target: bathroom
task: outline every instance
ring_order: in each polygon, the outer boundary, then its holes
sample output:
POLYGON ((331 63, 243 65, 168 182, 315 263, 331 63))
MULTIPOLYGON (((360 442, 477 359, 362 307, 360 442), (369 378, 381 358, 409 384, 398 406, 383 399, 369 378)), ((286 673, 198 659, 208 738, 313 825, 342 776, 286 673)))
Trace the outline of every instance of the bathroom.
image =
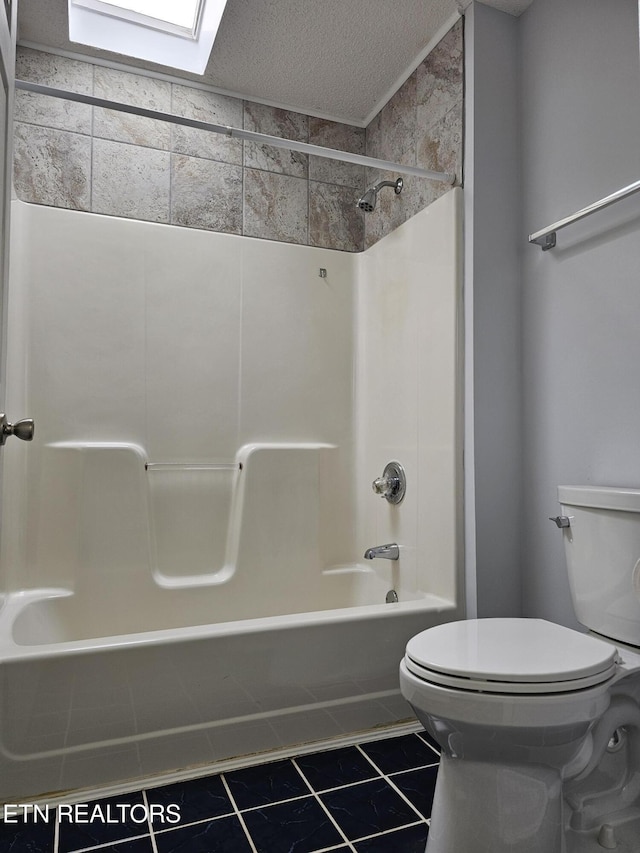
MULTIPOLYGON (((464 154, 438 166, 462 177, 461 205, 464 224, 464 292, 457 320, 464 333, 458 336, 458 392, 465 399, 449 401, 458 420, 454 458, 455 508, 448 560, 448 588, 434 589, 443 578, 428 578, 430 592, 453 604, 443 618, 537 616, 580 631, 570 599, 561 534, 547 519, 558 514, 557 485, 566 482, 637 487, 640 482, 640 458, 636 425, 640 407, 634 373, 639 353, 633 305, 640 299, 632 273, 637 267, 637 200, 631 199, 560 234, 555 250, 546 253, 526 243, 528 234, 638 179, 639 158, 634 143, 640 128, 637 6, 628 0, 614 3, 536 0, 510 15, 496 4, 471 3, 464 11, 464 129, 456 132, 464 154)), ((315 445, 297 448, 294 469, 306 471, 320 480, 319 494, 329 481, 358 494, 351 505, 373 515, 357 519, 331 514, 332 501, 324 502, 330 514, 322 520, 330 532, 320 538, 323 547, 337 550, 327 556, 327 565, 360 564, 365 548, 393 540, 406 547, 411 539, 405 530, 384 524, 417 499, 418 482, 410 476, 416 469, 417 442, 412 449, 406 436, 399 433, 383 448, 351 447, 345 470, 323 445, 338 443, 338 439, 308 429, 301 434, 249 435, 241 446, 276 442, 315 445), (404 464, 408 475, 406 500, 393 517, 384 501, 371 493, 371 482, 393 458, 404 464), (347 537, 351 524, 363 532, 356 551, 347 537), (348 475, 352 464, 359 474, 354 483, 348 475)), ((299 304, 295 318, 306 317, 304 311, 323 311, 322 294, 351 300, 340 315, 346 326, 353 316, 355 295, 335 287, 366 254, 387 237, 394 241, 398 201, 406 212, 413 201, 386 188, 379 194, 377 220, 349 215, 329 237, 320 215, 308 219, 312 251, 317 253, 308 264, 284 254, 284 241, 291 248, 291 232, 284 238, 259 232, 260 225, 235 207, 235 235, 264 236, 265 256, 252 259, 257 267, 293 263, 292 277, 306 277, 327 290, 309 290, 308 302, 299 304), (331 266, 321 252, 331 253, 331 266)), ((328 429, 358 430, 355 418, 387 427, 394 417, 394 407, 408 404, 404 385, 397 401, 382 395, 382 407, 371 414, 353 404, 351 385, 343 380, 344 412, 351 406, 355 422, 330 420, 328 429)), ((376 362, 367 381, 372 382, 388 364, 389 352, 401 370, 381 378, 393 387, 409 374, 401 352, 407 341, 382 324, 383 333, 368 342, 375 356, 377 344, 388 358, 376 362)), ((176 370, 166 441, 180 443, 191 426, 181 422, 179 374, 176 370)), ((330 341, 320 335, 316 343, 326 368, 338 370, 341 358, 353 358, 353 353, 338 352, 345 340, 334 330, 330 341)), ((96 409, 96 417, 107 416, 108 435, 91 439, 139 445, 137 437, 118 431, 123 411, 96 409)), ((33 447, 10 440, 4 465, 29 465, 28 455, 49 427, 37 420, 33 447)), ((375 577, 380 580, 379 608, 395 582, 393 561, 372 561, 375 577)), ((302 733, 297 741, 324 741, 336 731, 314 730, 308 720, 317 715, 312 707, 295 719, 302 733)), ((433 538, 426 527, 424 544, 405 549, 402 560, 417 573, 433 538)), ((342 176, 334 181, 315 181, 333 189, 333 198, 356 200, 361 190, 342 176)), ((189 608, 199 608, 197 586, 171 575, 170 568, 161 572, 168 586, 182 585, 189 608)), ((198 763, 202 742, 193 733, 182 740, 183 768, 198 763)), ((270 486, 283 474, 266 447, 262 472, 267 504, 270 486)), ((54 522, 43 541, 31 547, 57 550, 61 568, 67 555, 54 522)), ((8 419, 31 416, 20 399, 21 389, 8 386, 8 419)), ((407 601, 399 604, 407 609, 408 636, 432 624, 407 601)), ((263 741, 254 720, 244 742, 246 752, 260 753, 274 746, 263 741)), ((19 555, 5 553, 1 577, 16 590, 19 555)), ((339 637, 347 649, 357 640, 373 644, 380 638, 374 622, 360 634, 339 637)), ((402 719, 399 694, 385 681, 379 691, 397 719, 402 719)), ((435 185, 421 179, 415 211, 429 212, 432 189, 435 185)), ((366 154, 402 162, 403 152, 383 145, 366 148, 366 154)), ((197 226, 180 229, 189 253, 201 252, 197 226)), ((123 284, 119 302, 99 303, 97 314, 123 307, 124 301, 138 299, 123 284)), ((56 201, 45 201, 29 215, 34 233, 43 232, 37 217, 56 201)), ((20 530, 20 522, 4 494, 5 524, 20 530)), ((54 631, 56 613, 48 621, 37 618, 30 630, 54 631)), ((279 598, 297 596, 294 574, 278 593, 279 598)), ((36 42, 26 39, 22 49, 22 74, 36 42)), ((349 140, 323 141, 319 136, 309 141, 347 150, 349 140)), ((346 692, 329 701, 345 702, 356 718, 358 707, 346 692)), ((347 841, 343 849, 373 849, 373 841, 347 841)), ((351 134, 351 148, 362 153, 362 128, 351 134)), ((397 832, 387 831, 387 849, 401 849, 397 832)), ((363 704, 361 709, 373 727, 385 723, 363 704)), ((135 329, 121 325, 131 312, 118 317, 120 334, 138 335, 135 329)), ((36 791, 20 790, 22 797, 59 789, 54 783, 36 791)), ((185 538, 192 542, 191 514, 184 513, 185 538)), ((57 247, 56 233, 49 231, 38 236, 50 240, 52 253, 57 247)), ((62 573, 51 578, 50 587, 63 587, 65 579, 62 573)), ((119 219, 112 219, 112 239, 120 240, 119 219)), ((152 471, 160 487, 171 471, 152 471)), ((83 455, 68 447, 56 450, 61 456, 83 455)), ((42 471, 54 478, 57 463, 53 460, 42 471)), ((370 644, 361 657, 372 657, 381 650, 370 644)), ((40 302, 42 316, 60 306, 40 302)), ((97 237, 79 229, 84 246, 97 237)), ((406 174, 403 193, 417 191, 406 174)), ((53 80, 51 85, 72 89, 69 81, 53 80)), ((9 544, 19 552, 27 546, 19 539, 9 544)), ((317 412, 326 414, 327 400, 318 401, 317 412)), ((94 201, 104 188, 94 179, 94 201)), ((15 233, 28 234, 25 223, 18 222, 15 233)), ((82 440, 79 433, 52 442, 82 440)), ((286 134, 256 125, 255 129, 275 135, 286 134)), ((24 256, 33 266, 38 260, 25 249, 24 256)), ((355 338, 352 347, 366 346, 367 340, 355 338)), ((289 326, 279 329, 283 339, 293 330, 289 326)), ((291 706, 301 707, 306 704, 292 696, 291 706)), ((383 265, 371 262, 367 276, 383 265)), ((173 348, 167 361, 176 358, 181 348, 173 348)), ((363 731, 362 723, 354 722, 353 732, 363 731)), ((158 403, 157 419, 167 416, 158 403)), ((294 229, 295 238, 295 217, 283 226, 294 229)), ((128 769, 119 781, 135 776, 128 769)), ((205 357, 215 359, 215 351, 208 349, 205 357)), ((117 162, 111 161, 106 168, 116 170, 117 162)), ((78 229, 93 227, 83 220, 78 229)), ((165 455, 161 461, 181 461, 165 455)), ((340 656, 339 644, 331 664, 340 656)), ((38 125, 32 117, 23 124, 38 125)), ((387 307, 398 308, 392 298, 387 307)), ((165 109, 156 102, 149 108, 165 109)), ((46 377, 41 392, 48 391, 46 377)), ((79 471, 75 461, 67 466, 79 471)), ((127 100, 123 92, 115 100, 127 100)), ((184 664, 176 658, 174 668, 184 664)))

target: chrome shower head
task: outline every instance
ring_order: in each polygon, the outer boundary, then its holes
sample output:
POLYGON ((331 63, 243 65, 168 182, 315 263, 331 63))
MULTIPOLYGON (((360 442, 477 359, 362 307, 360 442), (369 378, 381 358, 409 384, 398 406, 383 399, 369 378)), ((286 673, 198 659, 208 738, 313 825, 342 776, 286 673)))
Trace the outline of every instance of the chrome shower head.
POLYGON ((375 208, 377 197, 376 191, 372 188, 365 192, 363 196, 357 201, 357 207, 366 213, 372 212, 375 208))
POLYGON ((403 188, 403 179, 399 178, 395 181, 383 181, 366 191, 362 197, 357 202, 357 207, 364 212, 369 213, 375 209, 377 199, 377 195, 382 188, 386 186, 393 187, 396 195, 400 194, 403 188))

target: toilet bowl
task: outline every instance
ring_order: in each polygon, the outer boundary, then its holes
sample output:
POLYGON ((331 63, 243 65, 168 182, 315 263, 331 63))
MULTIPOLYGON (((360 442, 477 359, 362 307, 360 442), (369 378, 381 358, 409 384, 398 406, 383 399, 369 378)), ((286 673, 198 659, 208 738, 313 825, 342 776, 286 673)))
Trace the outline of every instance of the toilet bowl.
POLYGON ((426 853, 585 853, 607 849, 640 852, 640 568, 640 490, 559 487, 559 498, 569 525, 562 527, 571 587, 577 616, 592 633, 583 633, 540 619, 482 619, 448 623, 427 630, 410 639, 400 669, 400 688, 421 722, 439 744, 442 750, 426 853))

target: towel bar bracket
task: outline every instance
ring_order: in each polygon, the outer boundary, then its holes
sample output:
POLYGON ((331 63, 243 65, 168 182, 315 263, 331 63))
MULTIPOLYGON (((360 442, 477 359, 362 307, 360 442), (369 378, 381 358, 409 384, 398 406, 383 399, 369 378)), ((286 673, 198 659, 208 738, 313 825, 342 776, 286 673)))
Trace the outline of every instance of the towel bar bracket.
POLYGON ((532 242, 541 247, 542 251, 548 251, 556 246, 556 233, 557 232, 553 231, 542 236, 532 241, 532 242))

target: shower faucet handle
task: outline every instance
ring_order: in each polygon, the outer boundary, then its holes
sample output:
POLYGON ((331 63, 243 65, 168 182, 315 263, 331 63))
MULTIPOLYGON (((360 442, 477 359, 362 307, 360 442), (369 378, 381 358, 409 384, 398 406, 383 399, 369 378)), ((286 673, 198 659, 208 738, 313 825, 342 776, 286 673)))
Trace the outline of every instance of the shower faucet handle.
POLYGON ((382 476, 375 479, 372 484, 373 491, 377 494, 385 498, 389 503, 396 504, 400 503, 403 499, 406 491, 406 480, 404 470, 399 462, 391 462, 386 465, 382 476))
POLYGON ((386 495, 387 491, 391 489, 393 484, 385 477, 378 477, 373 481, 372 485, 373 491, 377 494, 382 496, 386 495))
POLYGON ((0 446, 3 446, 9 436, 14 435, 18 438, 24 441, 29 441, 33 440, 35 427, 33 419, 27 418, 19 420, 14 424, 10 424, 7 419, 6 414, 0 412, 0 446))

